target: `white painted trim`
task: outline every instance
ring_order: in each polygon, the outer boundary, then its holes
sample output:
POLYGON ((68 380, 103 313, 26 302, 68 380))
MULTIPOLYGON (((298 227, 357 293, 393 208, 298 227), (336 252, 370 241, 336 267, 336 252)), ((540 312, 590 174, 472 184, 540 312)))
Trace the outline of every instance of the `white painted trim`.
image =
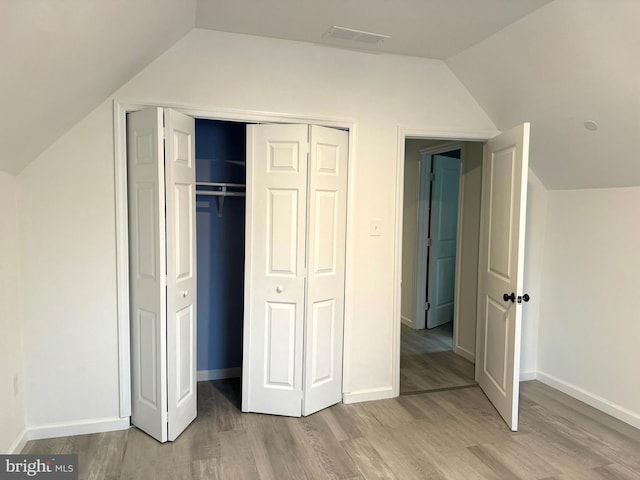
POLYGON ((72 422, 51 424, 34 427, 28 429, 28 439, 33 440, 78 435, 98 433, 123 430, 130 428, 130 418, 120 418, 115 417, 111 418, 106 418, 85 420, 77 422, 72 422))
POLYGON ((119 413, 121 418, 131 417, 131 386, 129 303, 129 286, 128 215, 126 148, 126 111, 120 103, 114 101, 114 158, 116 241, 116 279, 117 303, 118 355, 119 385, 119 413))
POLYGON ((347 191, 347 214, 346 237, 345 272, 344 324, 343 339, 343 366, 342 391, 350 390, 351 369, 353 364, 352 355, 354 340, 353 328, 354 306, 356 294, 355 290, 354 269, 356 254, 356 217, 354 213, 356 209, 356 175, 357 153, 356 148, 357 126, 354 120, 349 129, 349 139, 347 191))
POLYGON ((406 126, 400 126, 399 129, 404 135, 404 139, 427 139, 436 140, 440 139, 450 141, 485 141, 501 133, 499 130, 471 130, 459 129, 455 127, 447 128, 425 128, 406 126))
POLYGON ((431 156, 445 153, 450 152, 456 150, 462 150, 463 146, 463 143, 459 141, 444 141, 436 145, 421 148, 419 151, 420 154, 432 155, 431 156))
POLYGON ((595 394, 585 390, 577 386, 546 373, 538 370, 537 375, 537 380, 566 394, 583 402, 636 428, 640 428, 640 413, 632 411, 595 394))
POLYGON ((417 328, 415 325, 413 320, 403 315, 401 315, 401 320, 402 324, 406 325, 411 328, 415 329, 417 328))
POLYGON ((242 366, 243 374, 241 378, 241 412, 248 412, 250 407, 249 401, 251 386, 250 378, 252 374, 251 371, 251 361, 249 353, 252 351, 251 340, 251 336, 247 333, 250 329, 251 317, 248 313, 251 309, 250 288, 248 279, 253 278, 253 269, 252 256, 246 254, 250 251, 250 247, 253 243, 253 222, 250 220, 254 217, 253 208, 253 188, 251 188, 254 162, 252 160, 254 155, 253 148, 253 129, 247 128, 245 136, 246 140, 245 183, 245 254, 244 263, 245 267, 244 276, 243 307, 243 349, 242 366))
POLYGON ((459 346, 454 345, 453 351, 458 355, 475 364, 475 354, 464 348, 459 346))
POLYGON ((475 353, 460 346, 459 339, 459 328, 460 316, 459 299, 461 299, 462 267, 464 260, 462 252, 462 238, 464 234, 463 228, 464 222, 464 201, 466 170, 468 159, 468 145, 460 144, 461 153, 460 158, 459 195, 458 202, 458 221, 457 230, 456 253, 455 290, 454 296, 455 300, 454 307, 453 334, 453 346, 455 351, 468 360, 475 363, 475 353))
POLYGON ((538 372, 535 370, 528 370, 524 371, 520 371, 520 382, 534 380, 538 379, 538 372))
POLYGON ((307 116, 283 113, 228 109, 197 105, 179 104, 129 103, 114 98, 114 149, 116 236, 116 263, 119 364, 119 406, 120 416, 128 421, 131 413, 130 351, 129 335, 130 331, 129 306, 129 273, 127 200, 126 167, 126 114, 150 106, 158 106, 164 108, 171 108, 193 117, 251 123, 267 122, 274 123, 304 123, 346 129, 349 133, 347 211, 345 283, 345 310, 343 352, 343 392, 345 388, 345 379, 348 380, 352 362, 350 352, 346 346, 351 345, 352 331, 354 281, 353 268, 355 253, 355 215, 350 215, 355 209, 356 138, 357 127, 355 119, 311 115, 307 116))
POLYGON ((28 431, 25 429, 19 434, 9 447, 8 451, 6 453, 10 455, 20 454, 25 446, 29 438, 28 435, 28 431))
MULTIPOLYGON (((391 348, 392 360, 391 370, 392 392, 392 396, 395 397, 399 396, 400 390, 400 353, 401 329, 402 264, 403 222, 405 148, 405 134, 402 127, 398 127, 397 157, 395 191, 396 189, 395 209, 394 234, 395 248, 393 260, 393 272, 394 278, 393 291, 392 344, 391 348)), ((345 404, 347 398, 345 393, 345 404)))
POLYGON ((405 142, 407 138, 443 139, 454 141, 485 141, 501 133, 496 130, 471 131, 454 128, 416 128, 399 125, 398 129, 395 202, 395 247, 393 265, 394 278, 393 293, 392 360, 392 388, 393 396, 399 396, 400 384, 400 343, 402 275, 402 231, 403 223, 402 219, 403 209, 405 152, 405 142))
POLYGON ((427 294, 426 289, 428 272, 427 267, 429 256, 423 243, 426 239, 429 231, 429 215, 431 207, 431 181, 430 176, 432 169, 433 156, 430 153, 420 151, 419 170, 418 204, 417 215, 417 228, 416 257, 417 261, 414 280, 415 288, 415 298, 416 302, 414 307, 415 329, 426 329, 426 322, 427 314, 425 308, 427 300, 427 294))
POLYGON ((343 393, 343 403, 347 404, 387 399, 399 396, 394 393, 394 389, 391 387, 381 387, 379 388, 369 389, 353 392, 343 393))
POLYGON ((207 370, 203 370, 197 371, 197 382, 205 381, 225 379, 232 378, 241 378, 242 367, 236 367, 234 368, 230 368, 207 370))

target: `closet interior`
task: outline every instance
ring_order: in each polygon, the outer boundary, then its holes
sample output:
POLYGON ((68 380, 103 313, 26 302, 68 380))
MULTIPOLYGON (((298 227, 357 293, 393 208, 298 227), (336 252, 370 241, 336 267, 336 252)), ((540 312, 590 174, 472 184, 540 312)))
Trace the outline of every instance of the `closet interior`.
POLYGON ((197 275, 197 381, 240 377, 242 362, 244 288, 245 234, 246 135, 245 123, 199 119, 195 119, 197 275))

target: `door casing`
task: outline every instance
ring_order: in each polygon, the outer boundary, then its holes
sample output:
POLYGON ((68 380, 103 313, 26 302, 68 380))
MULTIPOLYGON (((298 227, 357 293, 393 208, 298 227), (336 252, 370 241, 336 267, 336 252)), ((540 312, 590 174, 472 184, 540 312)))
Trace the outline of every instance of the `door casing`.
POLYGON ((240 110, 218 109, 204 105, 196 107, 192 105, 140 103, 128 103, 114 100, 114 167, 115 189, 117 309, 118 341, 119 401, 119 413, 121 418, 131 417, 131 369, 129 295, 128 205, 127 183, 126 114, 147 107, 155 106, 172 109, 195 118, 250 123, 303 123, 345 129, 349 132, 348 159, 347 211, 345 281, 345 308, 343 358, 343 378, 347 377, 350 366, 350 357, 345 345, 349 344, 353 306, 353 276, 352 267, 355 255, 354 241, 355 215, 348 215, 353 211, 355 204, 355 195, 354 180, 357 160, 355 155, 356 133, 356 121, 352 119, 344 119, 311 117, 282 113, 270 113, 240 110))
MULTIPOLYGON (((441 140, 451 142, 485 142, 501 132, 497 130, 485 131, 474 131, 450 129, 445 130, 431 129, 418 129, 400 126, 398 130, 396 176, 395 214, 396 214, 395 234, 394 271, 393 316, 392 365, 392 393, 394 397, 399 396, 400 390, 400 360, 401 318, 402 272, 402 252, 404 185, 405 145, 406 139, 441 140)), ((458 291, 459 274, 456 270, 456 296, 458 291)), ((460 240, 458 241, 457 254, 459 259, 460 240)), ((459 215, 458 220, 459 226, 463 216, 459 215)))

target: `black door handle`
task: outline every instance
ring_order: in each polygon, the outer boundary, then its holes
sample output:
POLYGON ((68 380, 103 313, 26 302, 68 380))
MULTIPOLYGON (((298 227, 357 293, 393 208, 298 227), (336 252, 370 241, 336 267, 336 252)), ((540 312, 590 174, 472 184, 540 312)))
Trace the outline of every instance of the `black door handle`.
POLYGON ((530 296, 527 294, 522 295, 524 296, 518 296, 517 301, 517 303, 527 302, 530 300, 530 296))
MULTIPOLYGON (((505 293, 504 295, 503 293, 503 299, 505 302, 510 301, 513 303, 516 303, 516 298, 515 293, 512 292, 510 295, 505 293)), ((528 294, 526 294, 517 297, 517 303, 520 304, 523 302, 527 303, 530 299, 530 297, 528 294)))

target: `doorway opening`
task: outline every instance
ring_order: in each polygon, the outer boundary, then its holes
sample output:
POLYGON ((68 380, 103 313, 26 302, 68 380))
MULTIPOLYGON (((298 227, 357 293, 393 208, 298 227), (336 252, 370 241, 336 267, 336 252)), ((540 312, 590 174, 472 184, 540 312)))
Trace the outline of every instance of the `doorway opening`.
POLYGON ((233 404, 240 410, 243 331, 244 297, 246 149, 246 123, 195 118, 195 125, 197 279, 197 352, 196 371, 198 382, 209 381, 214 389, 221 391, 234 400, 233 404))
POLYGON ((402 278, 399 391, 400 395, 476 386, 474 367, 477 290, 477 254, 479 234, 482 152, 483 142, 457 142, 419 138, 405 140, 402 264, 403 272, 402 278))

